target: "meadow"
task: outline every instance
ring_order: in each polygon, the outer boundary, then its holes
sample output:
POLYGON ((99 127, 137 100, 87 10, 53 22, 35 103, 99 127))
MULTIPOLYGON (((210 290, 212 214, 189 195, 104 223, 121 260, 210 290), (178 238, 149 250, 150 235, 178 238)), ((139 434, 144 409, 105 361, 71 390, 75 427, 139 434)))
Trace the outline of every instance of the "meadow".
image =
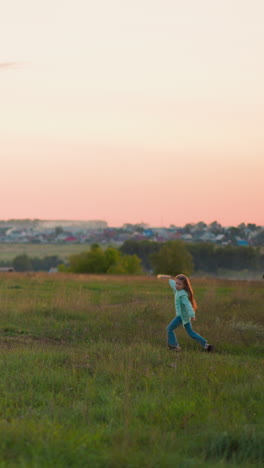
POLYGON ((179 355, 167 350, 165 328, 175 315, 172 292, 167 283, 150 277, 126 277, 55 274, 12 273, 0 275, 0 467, 26 468, 31 467, 153 468, 226 467, 262 467, 264 462, 264 394, 263 390, 264 338, 264 283, 194 278, 193 285, 199 307, 194 329, 215 344, 215 353, 206 353, 180 329, 176 332, 183 350, 179 355))
POLYGON ((82 252, 90 249, 90 244, 67 244, 63 243, 59 244, 49 244, 17 243, 0 243, 0 261, 11 262, 16 256, 25 254, 31 257, 35 257, 42 258, 53 255, 57 256, 63 260, 65 260, 71 255, 78 254, 82 252))

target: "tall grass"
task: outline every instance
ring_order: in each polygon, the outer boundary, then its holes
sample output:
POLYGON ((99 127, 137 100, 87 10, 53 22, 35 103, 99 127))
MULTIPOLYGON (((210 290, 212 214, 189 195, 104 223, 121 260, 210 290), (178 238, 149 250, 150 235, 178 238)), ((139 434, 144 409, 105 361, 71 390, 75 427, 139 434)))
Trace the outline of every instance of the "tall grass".
POLYGON ((31 274, 15 275, 0 277, 0 432, 0 467, 174 467, 262 466, 264 461, 263 335, 264 321, 262 284, 196 279, 193 284, 199 306, 194 328, 217 346, 214 354, 205 353, 180 329, 176 332, 184 351, 176 355, 166 348, 165 328, 174 315, 173 297, 167 284, 150 278, 133 278, 31 274))

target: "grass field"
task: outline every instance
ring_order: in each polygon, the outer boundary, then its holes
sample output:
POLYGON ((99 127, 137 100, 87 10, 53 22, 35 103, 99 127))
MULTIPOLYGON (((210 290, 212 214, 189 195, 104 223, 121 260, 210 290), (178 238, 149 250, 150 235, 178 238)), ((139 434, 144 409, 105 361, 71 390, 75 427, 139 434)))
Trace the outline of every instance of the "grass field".
POLYGON ((173 296, 167 282, 160 282, 153 278, 138 278, 34 274, 12 274, 0 275, 0 432, 0 467, 24 468, 29 467, 153 468, 224 467, 262 467, 264 462, 264 394, 263 390, 264 338, 263 284, 259 282, 243 282, 194 279, 193 284, 199 306, 194 329, 216 345, 216 353, 206 353, 180 329, 177 333, 183 352, 176 355, 166 347, 165 328, 174 316, 173 296))
POLYGON ((12 261, 16 256, 24 254, 28 255, 30 257, 37 257, 42 258, 48 256, 55 255, 62 259, 62 260, 66 260, 69 255, 77 254, 84 251, 88 251, 91 247, 87 244, 47 244, 33 244, 27 243, 23 244, 7 243, 0 243, 0 261, 12 261))

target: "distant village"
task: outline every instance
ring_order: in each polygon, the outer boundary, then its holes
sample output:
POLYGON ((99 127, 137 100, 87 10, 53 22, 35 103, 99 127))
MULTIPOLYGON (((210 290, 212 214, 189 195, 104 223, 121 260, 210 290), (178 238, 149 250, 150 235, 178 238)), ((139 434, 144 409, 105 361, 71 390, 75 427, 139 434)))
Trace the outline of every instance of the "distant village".
POLYGON ((27 219, 23 220, 16 220, 0 221, 0 243, 19 243, 24 244, 28 243, 51 244, 89 244, 93 243, 108 244, 119 246, 128 240, 150 240, 158 242, 164 242, 170 240, 181 240, 187 242, 208 242, 223 246, 227 245, 246 246, 264 246, 264 226, 259 226, 253 223, 246 224, 242 223, 237 226, 224 227, 216 221, 209 224, 202 222, 186 224, 183 228, 172 224, 168 227, 152 227, 144 223, 132 224, 127 223, 120 227, 109 227, 106 221, 98 220, 84 221, 54 220, 50 221, 46 220, 34 220, 27 219))

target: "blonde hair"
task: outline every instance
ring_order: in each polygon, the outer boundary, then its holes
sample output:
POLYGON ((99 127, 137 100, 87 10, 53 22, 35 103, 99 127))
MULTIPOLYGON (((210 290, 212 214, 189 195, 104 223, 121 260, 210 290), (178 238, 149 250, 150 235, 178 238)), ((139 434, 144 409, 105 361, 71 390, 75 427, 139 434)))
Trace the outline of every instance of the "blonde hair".
POLYGON ((189 299, 191 303, 194 310, 198 309, 197 308, 197 304, 196 301, 194 297, 193 288, 192 290, 191 284, 189 279, 186 275, 182 274, 180 274, 175 277, 175 278, 183 282, 184 286, 184 289, 187 291, 189 299))

